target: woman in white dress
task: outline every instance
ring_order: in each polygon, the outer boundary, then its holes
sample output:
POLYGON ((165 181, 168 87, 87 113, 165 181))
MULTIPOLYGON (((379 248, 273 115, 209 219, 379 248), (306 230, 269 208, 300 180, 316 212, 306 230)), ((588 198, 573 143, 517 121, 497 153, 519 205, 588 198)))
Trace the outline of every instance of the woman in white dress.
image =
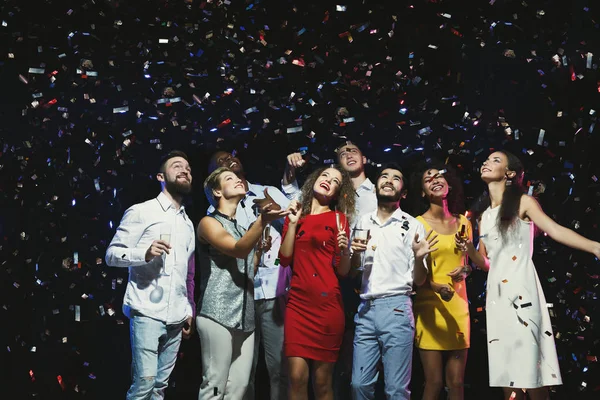
MULTIPOLYGON (((546 400, 548 396, 548 387, 562 384, 552 328, 544 294, 532 260, 534 231, 534 224, 556 241, 572 248, 589 252, 600 258, 600 243, 590 240, 558 224, 546 215, 533 197, 524 194, 522 182, 524 171, 521 161, 515 156, 505 151, 498 151, 491 154, 483 164, 480 171, 482 180, 487 184, 489 195, 485 197, 487 209, 482 214, 480 224, 479 256, 478 265, 486 265, 488 272, 486 304, 490 387, 503 387, 505 399, 524 400, 524 388, 531 400, 546 400)), ((456 243, 466 249, 473 244, 463 239, 456 243)))

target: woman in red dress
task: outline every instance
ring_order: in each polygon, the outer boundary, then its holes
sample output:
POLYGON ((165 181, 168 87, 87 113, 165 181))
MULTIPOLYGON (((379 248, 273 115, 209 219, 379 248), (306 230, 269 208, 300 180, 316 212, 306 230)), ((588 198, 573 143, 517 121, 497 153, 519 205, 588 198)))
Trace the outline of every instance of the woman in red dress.
POLYGON ((316 169, 308 178, 302 188, 301 203, 293 201, 288 208, 290 212, 284 226, 280 257, 282 265, 291 265, 293 272, 284 326, 284 348, 289 368, 289 400, 308 399, 309 372, 312 367, 313 390, 317 400, 333 400, 332 374, 343 336, 345 319, 338 277, 347 275, 350 268, 350 256, 348 246, 348 221, 345 215, 354 215, 355 195, 349 174, 337 166, 316 169))

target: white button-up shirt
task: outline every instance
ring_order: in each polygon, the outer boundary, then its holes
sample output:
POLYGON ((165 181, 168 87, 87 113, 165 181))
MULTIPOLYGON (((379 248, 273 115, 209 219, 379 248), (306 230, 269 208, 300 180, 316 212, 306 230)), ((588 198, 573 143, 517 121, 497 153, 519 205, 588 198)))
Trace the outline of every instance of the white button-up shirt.
MULTIPOLYGON (((254 279, 254 296, 255 300, 272 299, 286 293, 289 286, 290 274, 289 268, 285 268, 276 263, 282 240, 281 234, 283 229, 283 219, 271 222, 270 234, 272 241, 272 245, 270 250, 263 254, 260 265, 254 279)), ((274 201, 280 205, 282 209, 286 209, 291 201, 279 190, 272 186, 264 186, 248 182, 248 191, 245 198, 238 205, 235 218, 238 224, 246 229, 257 219, 258 210, 253 201, 256 199, 265 199, 264 190, 267 189, 269 194, 274 201)), ((207 213, 209 214, 215 211, 214 206, 209 206, 207 213)))
POLYGON ((165 194, 161 192, 158 197, 135 205, 126 210, 119 226, 106 252, 106 262, 109 266, 129 268, 129 279, 123 303, 123 312, 130 318, 133 311, 168 324, 177 324, 194 315, 194 277, 195 269, 194 260, 195 242, 194 227, 182 206, 177 210, 165 194), (166 234, 170 235, 170 254, 153 258, 149 263, 145 261, 145 253, 154 241, 166 234), (163 297, 156 303, 150 302, 150 295, 156 287, 163 287, 163 297))
POLYGON ((370 239, 363 257, 362 267, 363 271, 360 297, 364 300, 400 295, 410 294, 412 289, 415 257, 412 248, 412 242, 417 232, 420 240, 425 240, 425 227, 417 220, 398 208, 385 223, 381 223, 377 215, 377 211, 362 216, 358 222, 356 228, 370 230, 370 239))
MULTIPOLYGON (((377 200, 375 186, 369 178, 366 178, 360 186, 355 190, 356 196, 355 214, 352 216, 350 225, 351 231, 355 228, 358 222, 363 215, 376 211, 377 207, 377 200)), ((299 200, 301 192, 296 179, 292 183, 285 185, 282 184, 282 189, 286 197, 291 200, 299 200)))

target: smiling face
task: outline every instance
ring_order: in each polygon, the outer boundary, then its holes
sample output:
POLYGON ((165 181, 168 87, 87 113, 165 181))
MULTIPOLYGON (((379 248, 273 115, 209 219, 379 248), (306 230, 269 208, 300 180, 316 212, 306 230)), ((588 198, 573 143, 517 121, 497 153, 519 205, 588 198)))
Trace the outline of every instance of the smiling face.
POLYGON ((337 149, 338 160, 343 169, 349 172, 352 177, 364 170, 364 166, 366 163, 366 159, 360 150, 356 145, 352 144, 348 144, 341 147, 337 149))
POLYGON ((244 183, 234 172, 230 171, 225 171, 220 175, 219 180, 219 189, 214 190, 215 198, 221 197, 227 199, 245 196, 246 192, 244 183))
POLYGON ((334 199, 339 192, 341 185, 342 180, 342 176, 340 172, 334 168, 327 168, 318 176, 313 186, 314 195, 330 199, 334 199))
POLYGON ((430 169, 425 171, 422 178, 422 195, 427 197, 431 199, 434 198, 439 198, 443 199, 447 197, 449 190, 449 186, 443 174, 437 169, 430 169))
POLYGON ((480 169, 480 172, 482 180, 487 183, 495 181, 500 181, 506 179, 507 175, 510 177, 515 175, 514 171, 508 171, 508 158, 504 153, 500 152, 494 152, 486 159, 480 169))
POLYGON ((215 169, 221 167, 226 167, 230 169, 235 173, 239 175, 244 173, 243 166, 240 160, 228 152, 220 151, 213 155, 211 162, 211 169, 215 169))
POLYGON ((377 180, 377 190, 376 195, 379 202, 398 202, 404 195, 404 178, 402 172, 398 170, 390 168, 385 168, 380 174, 377 180))
POLYGON ((166 189, 171 195, 180 196, 191 193, 192 175, 190 165, 186 159, 182 157, 174 157, 167 160, 162 171, 158 173, 157 178, 159 181, 164 183, 166 189))

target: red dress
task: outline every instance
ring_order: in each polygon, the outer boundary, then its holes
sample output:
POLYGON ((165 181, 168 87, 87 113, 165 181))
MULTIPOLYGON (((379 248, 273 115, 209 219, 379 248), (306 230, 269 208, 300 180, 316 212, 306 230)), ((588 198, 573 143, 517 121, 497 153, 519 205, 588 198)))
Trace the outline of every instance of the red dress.
MULTIPOLYGON (((334 265, 338 265, 340 252, 337 242, 338 229, 334 210, 323 214, 303 216, 298 223, 292 258, 280 256, 282 265, 291 265, 293 270, 284 324, 284 349, 286 357, 299 357, 326 362, 336 362, 343 336, 345 325, 345 318, 339 282, 334 265)), ((349 238, 348 224, 344 214, 339 212, 341 225, 346 226, 346 232, 349 238)), ((282 236, 285 238, 290 220, 286 219, 282 236)))

